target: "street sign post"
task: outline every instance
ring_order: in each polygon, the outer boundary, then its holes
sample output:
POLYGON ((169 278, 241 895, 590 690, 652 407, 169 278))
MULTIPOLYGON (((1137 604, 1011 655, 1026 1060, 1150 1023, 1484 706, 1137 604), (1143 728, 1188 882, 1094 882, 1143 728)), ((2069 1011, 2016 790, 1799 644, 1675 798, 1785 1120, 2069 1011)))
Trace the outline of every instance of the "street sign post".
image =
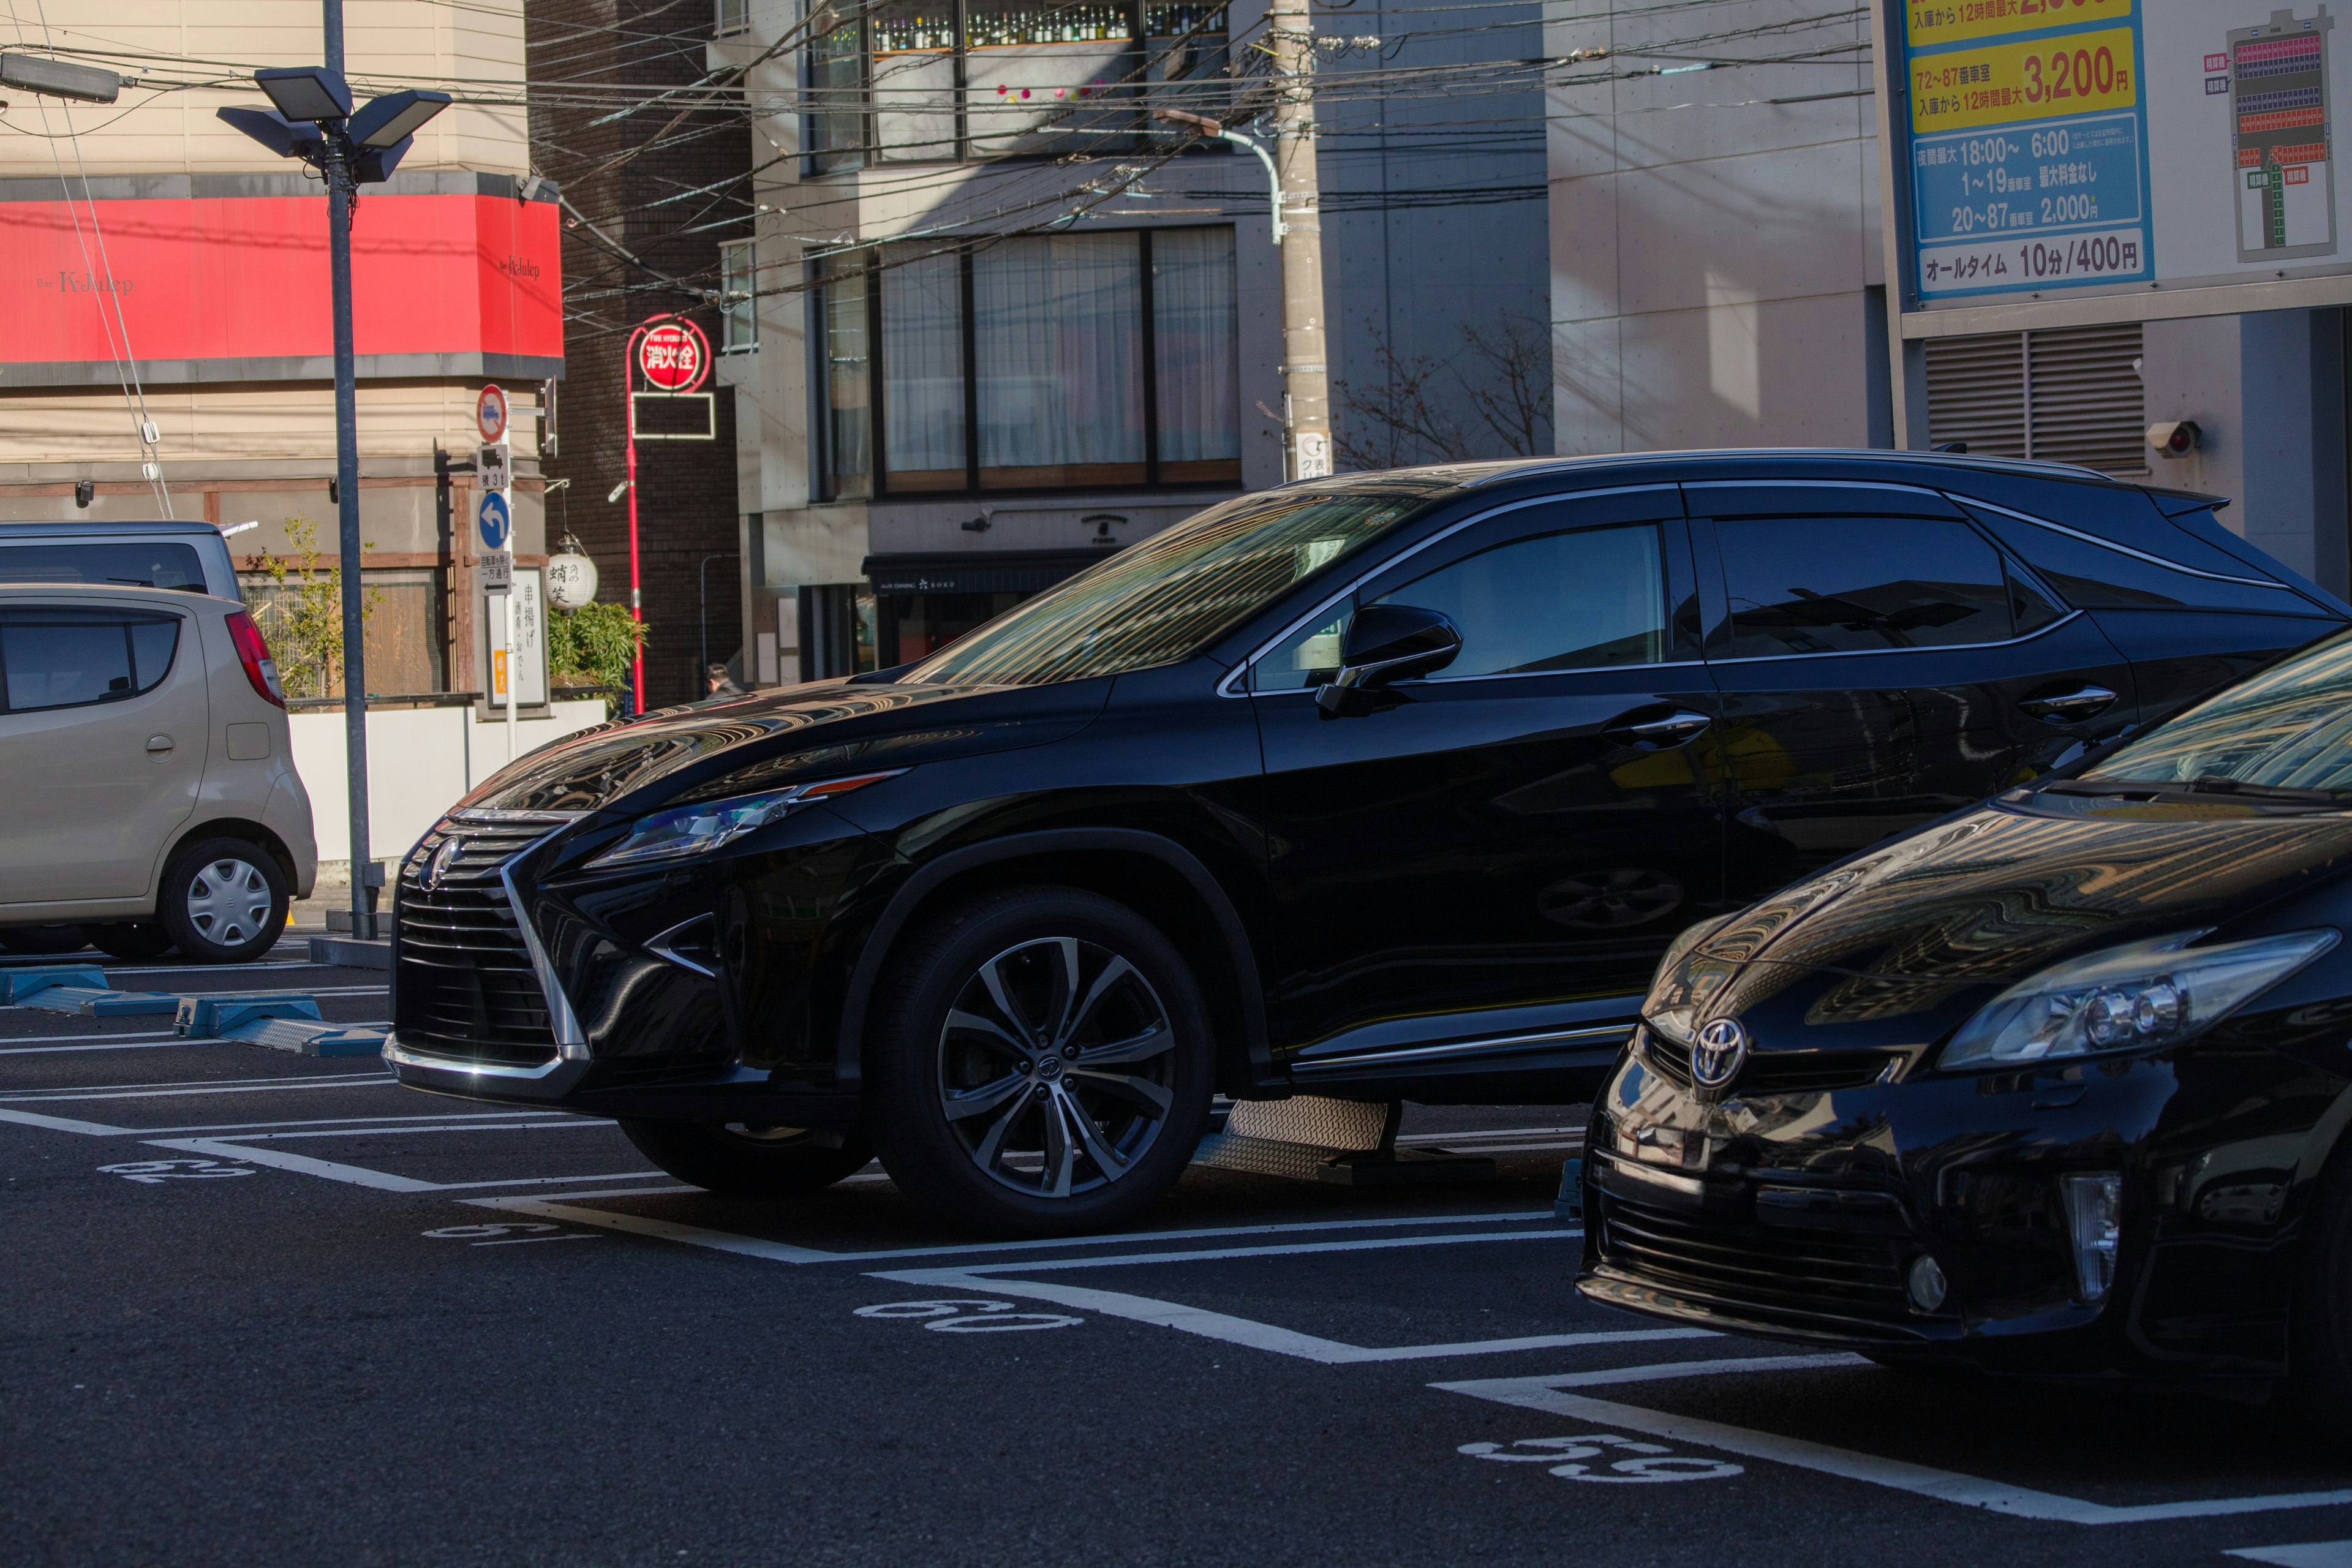
POLYGON ((477 558, 480 583, 487 595, 500 595, 510 591, 513 573, 513 555, 509 552, 501 551, 484 553, 477 558))
MULTIPOLYGON (((661 394, 675 396, 693 395, 708 374, 710 363, 709 343, 698 326, 680 317, 656 317, 634 329, 625 353, 625 391, 627 395, 624 489, 627 497, 632 618, 642 622, 636 451, 636 378, 641 377, 661 394)), ((635 710, 642 713, 646 703, 642 645, 635 655, 632 673, 635 710)))
POLYGON ((507 550, 511 534, 511 512, 506 495, 495 491, 484 493, 478 507, 478 530, 483 549, 490 551, 507 550))
POLYGON ((510 445, 499 439, 478 447, 477 474, 481 489, 486 492, 507 492, 511 490, 512 464, 510 445))
POLYGON ((478 426, 484 443, 498 443, 506 433, 509 410, 503 390, 495 384, 488 384, 483 388, 478 398, 477 412, 478 426))

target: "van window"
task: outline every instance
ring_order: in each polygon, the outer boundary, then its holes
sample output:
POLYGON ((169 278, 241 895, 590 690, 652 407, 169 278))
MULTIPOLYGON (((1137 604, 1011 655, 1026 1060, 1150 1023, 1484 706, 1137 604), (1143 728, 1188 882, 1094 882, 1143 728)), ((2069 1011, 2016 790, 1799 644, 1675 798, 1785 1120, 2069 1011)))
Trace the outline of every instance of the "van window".
POLYGON ((0 539, 0 582, 76 583, 149 587, 208 593, 202 564, 194 547, 182 542, 58 542, 11 543, 0 539))
POLYGON ((170 670, 182 623, 175 617, 96 608, 49 606, 0 610, 0 685, 5 685, 7 710, 13 712, 119 700, 152 689, 170 670))
POLYGON ((1716 523, 1729 604, 1732 633, 1727 647, 1709 650, 1711 657, 1736 658, 1977 644, 2005 640, 2014 635, 2009 583, 1998 551, 1963 521, 1938 519, 1832 517, 1723 520, 1716 523))

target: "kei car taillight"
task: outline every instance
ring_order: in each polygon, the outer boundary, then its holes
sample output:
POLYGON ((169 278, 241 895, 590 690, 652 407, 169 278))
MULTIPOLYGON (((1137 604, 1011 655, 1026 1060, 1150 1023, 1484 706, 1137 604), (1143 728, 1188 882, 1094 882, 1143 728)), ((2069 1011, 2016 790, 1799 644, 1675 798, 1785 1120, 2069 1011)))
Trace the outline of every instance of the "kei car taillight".
POLYGON ((278 675, 263 637, 248 613, 237 610, 227 616, 227 626, 249 683, 258 695, 281 708, 285 707, 285 697, 278 675))

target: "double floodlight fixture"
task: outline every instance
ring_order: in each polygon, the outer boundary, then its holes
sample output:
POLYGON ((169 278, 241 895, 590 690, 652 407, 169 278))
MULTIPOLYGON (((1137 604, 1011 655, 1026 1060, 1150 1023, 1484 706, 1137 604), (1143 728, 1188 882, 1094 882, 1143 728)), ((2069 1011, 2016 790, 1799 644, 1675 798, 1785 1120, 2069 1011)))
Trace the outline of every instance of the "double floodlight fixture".
POLYGON ((267 69, 257 72, 254 79, 274 106, 271 110, 222 108, 217 117, 280 155, 324 166, 331 142, 341 155, 352 184, 378 183, 387 180, 411 143, 414 132, 453 102, 449 94, 424 89, 405 89, 379 97, 354 110, 349 87, 339 74, 320 66, 267 69))
POLYGON ((255 80, 280 115, 289 121, 324 123, 348 119, 353 110, 350 89, 339 74, 320 66, 260 69, 255 73, 255 80))

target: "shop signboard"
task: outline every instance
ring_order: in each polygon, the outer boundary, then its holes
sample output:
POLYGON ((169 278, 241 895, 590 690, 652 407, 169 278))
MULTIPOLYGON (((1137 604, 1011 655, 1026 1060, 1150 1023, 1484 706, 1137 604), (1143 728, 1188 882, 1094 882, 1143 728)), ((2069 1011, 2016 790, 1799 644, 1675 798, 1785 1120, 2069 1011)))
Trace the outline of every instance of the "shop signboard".
MULTIPOLYGON (((1887 0, 1885 25, 1900 30, 1899 69, 1890 61, 1886 123, 1896 154, 1887 194, 1895 232, 1899 307, 1907 318, 1979 307, 2105 301, 2066 310, 2063 319, 2119 321, 2336 302, 2352 298, 2352 266, 2340 236, 2342 168, 2333 155, 2333 110, 2348 44, 2322 0, 1887 0), (2242 285, 2266 289, 2258 302, 2242 285)), ((1906 319, 1906 338, 1958 329, 1906 319)), ((2042 310, 2000 324, 2032 326, 2042 310)))

